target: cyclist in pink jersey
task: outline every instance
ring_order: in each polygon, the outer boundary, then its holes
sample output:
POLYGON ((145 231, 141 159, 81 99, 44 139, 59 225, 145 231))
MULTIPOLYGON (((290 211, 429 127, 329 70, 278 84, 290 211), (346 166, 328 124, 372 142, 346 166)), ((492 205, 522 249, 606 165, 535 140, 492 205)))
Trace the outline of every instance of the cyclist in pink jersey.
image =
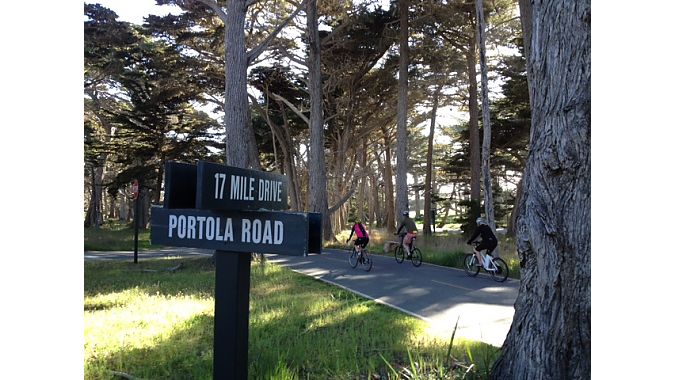
POLYGON ((369 241, 368 233, 366 229, 362 223, 358 220, 352 227, 350 235, 346 241, 347 244, 355 233, 356 235, 355 246, 359 252, 361 249, 365 248, 369 241))

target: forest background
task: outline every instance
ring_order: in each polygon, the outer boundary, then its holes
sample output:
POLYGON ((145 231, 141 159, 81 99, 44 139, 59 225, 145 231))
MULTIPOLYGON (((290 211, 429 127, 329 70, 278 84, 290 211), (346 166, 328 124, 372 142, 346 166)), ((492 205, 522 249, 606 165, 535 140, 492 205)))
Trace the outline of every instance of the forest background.
MULTIPOLYGON (((31 352, 31 355, 13 355, 6 372, 14 375, 31 367, 31 374, 82 373, 82 263, 80 253, 82 238, 82 161, 82 57, 83 45, 81 3, 69 5, 46 3, 31 10, 11 4, 3 14, 2 33, 10 37, 3 50, 13 58, 5 60, 2 75, 5 122, 2 155, 5 178, 1 196, 10 203, 5 238, 6 268, 26 268, 2 277, 3 289, 21 289, 6 293, 12 312, 7 314, 2 330, 13 329, 3 344, 12 346, 15 353, 31 352), (41 368, 34 367, 36 357, 42 362, 41 368)), ((654 36, 671 36, 667 11, 654 13, 653 9, 615 2, 612 6, 594 7, 593 63, 594 67, 594 134, 593 147, 595 196, 592 209, 595 247, 593 296, 595 305, 594 322, 593 370, 619 378, 629 375, 626 367, 612 366, 613 358, 623 355, 625 348, 610 344, 620 331, 631 334, 631 346, 652 348, 656 336, 672 342, 674 333, 666 329, 674 314, 660 308, 661 289, 670 289, 670 277, 642 271, 633 274, 635 280, 622 280, 608 270, 608 257, 615 264, 639 263, 655 225, 670 227, 674 209, 672 200, 660 200, 649 195, 664 193, 661 189, 646 189, 662 183, 671 176, 673 133, 668 126, 669 110, 673 108, 673 76, 651 68, 664 66, 666 41, 644 36, 649 29, 654 36), (617 56, 619 51, 626 52, 628 44, 635 51, 617 56), (651 317, 649 324, 642 316, 649 313, 651 317)), ((638 350, 631 355, 637 363, 653 363, 641 373, 661 372, 668 361, 667 350, 638 350)))
MULTIPOLYGON (((480 210, 482 172, 479 86, 476 65, 480 48, 475 40, 476 19, 473 4, 446 5, 411 2, 408 77, 408 119, 399 120, 398 72, 398 10, 387 2, 326 2, 320 7, 321 21, 324 137, 326 184, 314 183, 309 112, 304 17, 295 17, 269 45, 266 52, 249 64, 248 88, 255 147, 252 167, 280 172, 289 177, 290 210, 307 211, 318 206, 313 203, 312 187, 325 189, 327 211, 320 209, 325 219, 324 239, 328 241, 355 219, 363 220, 369 228, 385 227, 393 233, 401 208, 409 208, 429 233, 431 221, 420 217, 435 211, 437 227, 458 223, 468 235, 480 210), (397 158, 405 149, 408 162, 404 172, 397 158), (404 122, 408 133, 401 146, 400 125, 404 122), (398 182, 405 172, 408 184, 398 182), (399 186, 408 191, 401 199, 399 186), (450 110, 456 119, 444 117, 450 110)), ((85 10, 89 21, 85 23, 85 169, 86 227, 97 227, 107 220, 131 221, 133 212, 130 184, 133 178, 141 181, 141 227, 147 224, 150 205, 161 203, 164 165, 169 160, 191 162, 197 159, 224 161, 222 23, 212 12, 182 12, 171 6, 172 16, 147 18, 144 25, 127 26, 93 5, 85 10)), ((487 37, 493 97, 493 129, 491 159, 493 198, 489 220, 513 231, 513 206, 517 201, 525 161, 530 120, 524 58, 516 51, 522 43, 516 1, 499 1, 488 7, 491 23, 487 37)), ((283 20, 293 8, 267 13, 261 8, 251 7, 260 24, 249 28, 249 44, 265 43, 263 36, 275 27, 274 19, 283 20)))

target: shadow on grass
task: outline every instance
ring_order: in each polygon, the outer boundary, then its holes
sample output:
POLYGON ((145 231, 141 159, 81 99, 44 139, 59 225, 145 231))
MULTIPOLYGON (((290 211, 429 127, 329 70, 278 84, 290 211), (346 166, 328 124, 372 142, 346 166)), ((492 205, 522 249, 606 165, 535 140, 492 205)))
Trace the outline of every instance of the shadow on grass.
MULTIPOLYGON (((252 264, 250 300, 249 353, 249 379, 285 379, 298 378, 349 379, 387 373, 387 365, 383 359, 397 368, 406 366, 409 361, 408 350, 423 358, 443 358, 447 342, 426 342, 416 338, 422 329, 423 322, 344 290, 272 265, 252 264)), ((130 348, 122 344, 110 352, 98 352, 85 362, 86 379, 111 379, 111 370, 149 379, 211 379, 213 367, 213 314, 200 314, 189 318, 174 327, 166 339, 157 338, 145 347, 130 348)), ((85 301, 85 310, 92 313, 105 309, 124 308, 125 302, 105 301, 105 295, 133 289, 143 293, 171 296, 188 295, 213 298, 214 268, 209 258, 180 259, 186 268, 174 273, 139 271, 145 269, 156 270, 176 265, 176 260, 150 260, 141 267, 137 264, 113 262, 85 264, 85 297, 104 297, 104 300, 85 301)), ((95 341, 85 345, 96 345, 95 341)))

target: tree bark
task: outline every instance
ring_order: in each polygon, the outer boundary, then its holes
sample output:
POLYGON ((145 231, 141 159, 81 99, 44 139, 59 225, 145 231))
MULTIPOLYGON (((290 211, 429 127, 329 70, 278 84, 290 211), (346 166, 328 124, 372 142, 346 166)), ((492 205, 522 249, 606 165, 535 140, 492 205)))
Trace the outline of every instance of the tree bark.
MULTIPOLYGON (((527 77, 529 78, 533 75, 530 71, 530 65, 529 60, 531 48, 532 24, 532 6, 530 0, 519 0, 520 18, 522 29, 523 40, 524 50, 524 55, 526 60, 527 72, 527 77)), ((532 103, 531 106, 532 109, 532 103)))
POLYGON ((322 102, 320 43, 318 29, 317 6, 316 0, 308 0, 307 5, 308 60, 310 103, 310 136, 309 159, 309 179, 310 211, 322 213, 323 237, 325 241, 333 239, 330 215, 328 209, 326 167, 324 157, 323 111, 322 102))
MULTIPOLYGON (((372 171, 369 175, 370 185, 369 187, 370 191, 370 196, 369 209, 371 218, 370 223, 371 228, 375 227, 379 227, 383 225, 383 221, 380 203, 380 194, 377 177, 377 174, 372 171)), ((377 156, 377 152, 373 154, 377 156)))
MULTIPOLYGON (((468 40, 468 48, 466 52, 466 62, 468 71, 469 91, 469 114, 470 158, 470 199, 479 203, 481 195, 481 153, 478 120, 478 87, 476 77, 476 37, 473 37, 468 40)), ((472 22, 473 26, 476 23, 472 22)))
POLYGON ((420 199, 419 178, 416 172, 412 173, 413 183, 413 193, 414 197, 413 204, 411 208, 415 211, 416 218, 421 214, 420 199))
POLYGON ((430 130, 428 138, 428 146, 426 158, 426 170, 424 190, 424 209, 423 232, 424 235, 431 235, 432 233, 431 202, 433 166, 433 145, 437 111, 440 93, 442 88, 443 87, 438 84, 433 96, 433 104, 430 125, 430 130))
POLYGON ((358 157, 360 164, 361 169, 365 175, 360 176, 359 181, 358 199, 359 215, 359 219, 365 223, 366 221, 365 198, 367 198, 366 189, 366 184, 369 178, 365 174, 367 162, 366 160, 368 147, 366 139, 362 139, 362 145, 358 157))
POLYGON ((408 0, 399 0, 399 7, 400 24, 399 47, 399 51, 400 55, 399 60, 398 95, 397 108, 397 130, 396 134, 397 142, 396 155, 397 161, 396 172, 396 213, 398 217, 404 211, 409 210, 408 199, 407 172, 408 161, 407 156, 407 114, 408 92, 408 65, 409 61, 408 54, 408 0))
POLYGON ((591 215, 591 145, 591 13, 589 0, 572 0, 563 2, 534 2, 532 11, 532 46, 530 60, 533 76, 528 80, 532 93, 532 119, 530 149, 523 181, 524 192, 517 221, 517 249, 523 266, 521 284, 512 325, 491 375, 492 379, 587 379, 591 377, 591 215))
MULTIPOLYGON (((482 165, 484 192, 484 204, 485 216, 489 225, 495 234, 496 229, 493 202, 493 196, 490 169, 491 124, 490 119, 490 106, 488 94, 488 87, 487 68, 485 43, 485 30, 486 26, 483 9, 483 0, 475 0, 477 16, 477 40, 479 41, 481 80, 482 106, 483 138, 482 151, 482 165)), ((496 247, 493 252, 493 256, 499 257, 499 247, 496 247)))
POLYGON ((516 236, 516 219, 518 214, 519 208, 523 194, 523 178, 519 180, 516 189, 516 194, 513 208, 511 213, 507 230, 507 234, 510 236, 516 236))
POLYGON ((246 83, 247 69, 247 59, 245 41, 245 28, 246 0, 228 0, 225 24, 225 103, 224 101, 226 140, 227 144, 226 153, 226 163, 231 166, 246 168, 250 167, 249 145, 250 139, 247 116, 248 102, 246 83))
POLYGON ((393 175, 391 161, 392 163, 391 150, 391 139, 386 127, 383 125, 382 130, 384 138, 384 146, 385 158, 383 164, 383 173, 385 205, 385 225, 389 231, 394 232, 396 228, 395 224, 396 222, 396 218, 394 214, 395 209, 394 204, 394 190, 392 180, 393 175))

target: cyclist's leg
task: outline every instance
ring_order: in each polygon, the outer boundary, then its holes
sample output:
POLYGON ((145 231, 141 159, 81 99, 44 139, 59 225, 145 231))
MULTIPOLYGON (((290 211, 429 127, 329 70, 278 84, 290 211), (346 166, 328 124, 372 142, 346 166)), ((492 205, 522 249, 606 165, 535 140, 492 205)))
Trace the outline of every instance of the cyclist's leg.
POLYGON ((355 242, 355 244, 358 248, 358 250, 361 254, 361 252, 365 247, 366 246, 365 242, 365 238, 357 238, 355 242))
POLYGON ((403 244, 406 254, 407 257, 410 256, 411 248, 411 234, 407 233, 406 234, 403 240, 403 244))
POLYGON ((483 242, 475 247, 474 248, 475 257, 476 257, 478 266, 483 266, 484 260, 483 261, 483 256, 481 252, 482 250, 486 249, 486 248, 483 242))

